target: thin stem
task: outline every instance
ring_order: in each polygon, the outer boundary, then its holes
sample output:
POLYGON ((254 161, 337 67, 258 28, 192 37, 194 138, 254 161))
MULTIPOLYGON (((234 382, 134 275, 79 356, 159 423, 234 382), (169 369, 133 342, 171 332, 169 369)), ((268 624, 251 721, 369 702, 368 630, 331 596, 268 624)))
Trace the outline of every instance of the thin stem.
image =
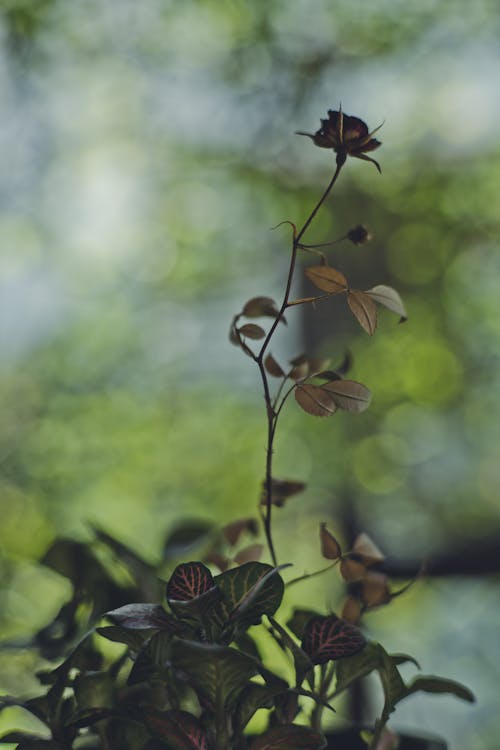
POLYGON ((337 165, 333 176, 320 198, 298 233, 294 229, 290 263, 284 296, 278 313, 257 355, 252 355, 258 366, 263 386, 268 426, 267 433, 266 470, 264 483, 266 502, 263 517, 264 529, 269 552, 274 566, 277 566, 277 559, 272 536, 272 472, 273 446, 279 412, 276 412, 271 398, 267 374, 263 362, 267 348, 282 317, 288 305, 297 258, 297 252, 300 246, 300 241, 315 217, 320 208, 328 196, 339 175, 345 159, 341 160, 337 157, 337 165))
POLYGON ((287 588, 292 585, 311 578, 322 574, 334 568, 337 564, 339 560, 337 560, 325 567, 311 573, 300 576, 291 580, 286 583, 287 588))

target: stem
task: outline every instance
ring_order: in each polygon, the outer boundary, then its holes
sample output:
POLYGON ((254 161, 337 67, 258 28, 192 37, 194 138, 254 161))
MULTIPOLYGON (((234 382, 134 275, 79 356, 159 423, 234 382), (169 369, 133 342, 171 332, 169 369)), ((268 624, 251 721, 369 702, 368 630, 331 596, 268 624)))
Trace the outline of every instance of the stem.
POLYGON ((263 386, 268 426, 267 433, 266 470, 264 483, 266 502, 263 517, 264 529, 268 548, 274 566, 277 566, 277 559, 272 536, 272 471, 273 445, 279 413, 281 409, 276 412, 271 398, 268 379, 263 362, 265 353, 279 323, 288 305, 297 258, 297 252, 300 246, 300 241, 312 222, 320 208, 328 196, 338 177, 345 160, 337 156, 337 165, 333 176, 320 198, 298 233, 294 231, 289 269, 284 296, 280 309, 265 339, 257 356, 252 357, 258 365, 263 386))
POLYGON ((337 565, 338 561, 337 559, 336 561, 325 567, 311 573, 302 575, 287 582, 286 585, 288 587, 294 584, 311 578, 322 574, 334 568, 337 565))

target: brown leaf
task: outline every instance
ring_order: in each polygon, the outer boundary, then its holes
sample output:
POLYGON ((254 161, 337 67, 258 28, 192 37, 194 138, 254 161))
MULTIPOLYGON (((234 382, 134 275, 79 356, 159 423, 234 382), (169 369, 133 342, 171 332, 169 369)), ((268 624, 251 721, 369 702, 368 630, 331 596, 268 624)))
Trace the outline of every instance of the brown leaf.
POLYGON ((232 522, 223 527, 222 532, 225 539, 230 546, 236 545, 243 533, 247 532, 254 536, 256 536, 258 532, 258 524, 255 518, 242 518, 244 519, 239 519, 232 522))
POLYGON ((294 306, 295 305, 299 305, 304 304, 311 303, 324 298, 321 296, 317 296, 313 297, 307 297, 301 298, 288 302, 288 307, 294 306))
POLYGON ((351 551, 361 558, 363 563, 368 566, 381 562, 385 559, 385 556, 369 536, 363 532, 356 537, 351 551))
POLYGON ((321 553, 326 559, 335 560, 339 558, 342 553, 340 544, 336 539, 326 528, 326 525, 323 521, 320 525, 320 533, 321 553))
POLYGON ((348 304, 354 316, 365 331, 371 336, 375 331, 377 324, 377 309, 375 303, 370 296, 361 291, 355 290, 349 290, 348 295, 348 304))
POLYGON ((305 271, 306 276, 311 280, 316 287, 328 293, 333 294, 344 292, 347 290, 348 286, 347 280, 343 274, 330 266, 322 265, 307 268, 305 271))
POLYGON ((264 365, 266 370, 271 376, 276 377, 284 377, 285 374, 281 367, 274 358, 271 354, 268 354, 264 361, 264 365))
POLYGON ((212 565, 216 567, 222 572, 228 569, 230 564, 230 560, 226 557, 215 550, 212 550, 207 553, 204 558, 204 562, 209 565, 212 565))
POLYGON ((249 562, 255 561, 259 561, 262 555, 264 548, 262 544, 254 544, 246 547, 239 552, 234 558, 234 562, 240 565, 249 562))
POLYGON ((365 411, 369 406, 371 399, 371 392, 363 385, 355 381, 343 380, 337 380, 322 385, 321 388, 329 394, 338 408, 354 413, 359 413, 365 411))
POLYGON ((337 406, 333 398, 323 387, 307 384, 303 385, 298 385, 295 389, 295 399, 302 409, 311 415, 324 417, 331 416, 337 410, 337 406))
POLYGON ((309 367, 309 375, 316 375, 327 368, 331 362, 330 358, 318 357, 308 357, 309 367))
POLYGON ((400 322, 403 322, 407 320, 407 315, 405 307, 399 294, 396 290, 391 287, 384 285, 378 285, 366 291, 365 294, 378 303, 400 316, 400 322))
POLYGON ((289 372, 288 376, 292 379, 297 381, 305 379, 309 375, 310 369, 309 361, 306 355, 300 355, 289 361, 293 368, 289 372))
POLYGON ((361 583, 361 598, 363 603, 366 608, 372 608, 391 602, 391 592, 388 577, 382 573, 373 571, 369 571, 361 583))
POLYGON ((264 338, 266 334, 263 328, 255 324, 249 323, 237 328, 240 335, 253 340, 258 340, 264 338))
MULTIPOLYGON (((272 504, 278 507, 282 507, 287 499, 301 492, 306 488, 306 484, 300 481, 281 479, 272 478, 271 483, 272 504)), ((262 484, 261 505, 266 505, 267 499, 266 483, 265 480, 262 484)))
POLYGON ((341 615, 342 619, 353 624, 357 624, 359 622, 361 615, 361 605, 360 601, 356 598, 352 596, 348 596, 345 601, 342 610, 341 615))
POLYGON ((340 573, 346 582, 352 582, 360 580, 366 575, 366 567, 360 562, 347 556, 340 561, 340 573))
POLYGON ((264 296, 257 296, 246 302, 241 313, 245 316, 251 318, 267 316, 276 318, 279 314, 279 311, 275 302, 272 298, 264 296))

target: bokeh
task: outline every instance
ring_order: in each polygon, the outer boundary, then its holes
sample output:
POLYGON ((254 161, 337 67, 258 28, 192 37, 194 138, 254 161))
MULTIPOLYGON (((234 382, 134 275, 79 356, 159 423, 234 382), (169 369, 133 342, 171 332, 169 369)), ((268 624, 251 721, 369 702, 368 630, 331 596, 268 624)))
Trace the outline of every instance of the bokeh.
MULTIPOLYGON (((396 726, 423 727, 443 735, 454 749, 494 750, 500 727, 495 705, 500 666, 495 622, 498 618, 498 561, 486 554, 500 541, 499 231, 500 227, 499 50, 500 12, 495 2, 361 0, 176 0, 3 0, 0 6, 0 154, 0 258, 1 546, 0 631, 6 644, 30 634, 55 614, 67 594, 64 580, 38 563, 56 536, 87 540, 95 523, 154 562, 172 525, 185 516, 220 524, 255 513, 264 468, 265 418, 258 376, 250 361, 228 343, 229 321, 247 299, 258 294, 281 298, 288 263, 289 228, 270 229, 282 220, 303 221, 332 174, 333 156, 293 132, 317 129, 328 108, 342 108, 380 129, 382 177, 372 165, 351 159, 309 237, 322 243, 363 222, 375 236, 370 245, 335 245, 328 257, 360 289, 387 282, 401 291, 410 317, 403 326, 385 312, 373 339, 363 333, 340 302, 292 311, 272 352, 284 361, 305 350, 341 361, 347 347, 353 355, 353 374, 374 392, 373 406, 367 413, 315 421, 289 402, 277 441, 276 474, 308 482, 307 492, 276 515, 276 540, 282 559, 292 554, 298 574, 319 567, 318 521, 343 534, 346 513, 396 561, 459 560, 447 575, 424 578, 404 596, 366 621, 369 632, 393 650, 415 653, 423 669, 463 680, 478 694, 472 708, 444 698, 415 698, 397 712, 396 726)), ((32 653, 1 652, 3 693, 29 689, 32 653)), ((336 579, 316 579, 300 591, 323 606, 335 607, 341 592, 336 579)), ((308 287, 297 279, 297 296, 308 287)))

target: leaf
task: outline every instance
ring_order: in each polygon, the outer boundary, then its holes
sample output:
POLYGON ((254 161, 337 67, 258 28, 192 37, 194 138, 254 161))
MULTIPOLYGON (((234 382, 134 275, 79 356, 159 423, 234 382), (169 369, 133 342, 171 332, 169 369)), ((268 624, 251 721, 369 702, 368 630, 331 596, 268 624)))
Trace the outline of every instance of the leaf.
POLYGON ((307 356, 302 354, 289 361, 292 367, 288 375, 291 379, 298 381, 305 379, 309 375, 310 371, 310 365, 307 356))
POLYGON ((156 628, 169 630, 171 632, 179 632, 179 625, 173 617, 165 611, 161 605, 144 603, 137 603, 123 606, 105 613, 103 616, 108 618, 116 625, 130 629, 147 629, 156 628))
POLYGON ((250 746, 250 750, 320 750, 326 746, 326 739, 322 734, 318 733, 307 727, 293 724, 279 726, 273 727, 253 740, 250 746))
POLYGON ((202 521, 193 520, 184 522, 175 528, 166 538, 163 547, 163 560, 169 560, 184 557, 198 547, 206 542, 213 530, 213 525, 209 523, 202 521))
POLYGON ((342 380, 322 384, 321 389, 327 392, 331 397, 337 407, 346 411, 353 413, 361 413, 367 409, 371 400, 371 394, 368 388, 356 381, 342 380))
POLYGON ((369 536, 363 532, 356 537, 352 548, 352 552, 359 556, 363 562, 367 566, 381 562, 385 559, 385 556, 369 536))
POLYGON ((238 332, 240 335, 253 340, 259 340, 265 337, 265 330, 261 327, 255 324, 249 323, 238 328, 238 332))
POLYGON ((248 562, 260 560, 264 549, 263 544, 256 544, 250 545, 241 550, 237 554, 234 558, 234 562, 240 565, 248 562))
POLYGON ((286 625, 298 638, 303 639, 307 623, 314 617, 320 617, 319 613, 315 611, 306 609, 296 608, 292 612, 292 617, 287 621, 286 625))
POLYGON ((366 639, 360 630, 355 626, 340 619, 335 614, 327 616, 317 616, 310 619, 306 626, 302 644, 302 648, 315 664, 321 664, 333 660, 337 660, 351 656, 364 648, 366 644, 366 639))
POLYGON ((265 685, 250 682, 243 690, 240 697, 236 711, 236 724, 239 730, 242 731, 259 708, 266 708, 271 709, 274 705, 275 698, 283 692, 283 688, 275 686, 265 685))
POLYGON ((360 580, 366 575, 366 569, 364 564, 347 556, 342 558, 340 565, 340 572, 344 580, 349 583, 360 580))
MULTIPOLYGON (((313 664, 307 653, 300 647, 280 624, 274 618, 269 617, 270 622, 279 635, 282 643, 291 653, 294 661, 296 685, 298 687, 301 685, 307 674, 313 668, 313 664)), ((276 639, 277 637, 273 631, 272 634, 276 639)))
POLYGON ((148 681, 157 676, 164 676, 170 654, 171 636, 164 631, 157 631, 146 643, 138 654, 132 668, 127 681, 127 685, 134 685, 148 681))
POLYGON ((333 415, 337 410, 337 406, 332 395, 325 391, 324 387, 316 386, 309 383, 304 385, 297 385, 295 389, 295 398, 300 407, 309 414, 313 416, 327 417, 333 415))
POLYGON ((451 694, 463 700, 470 702, 475 702, 475 696, 467 687, 456 681, 430 675, 422 675, 415 678, 407 687, 407 693, 409 694, 420 691, 431 693, 444 693, 451 694))
POLYGON ((348 596, 345 601, 341 613, 341 617, 348 622, 355 624, 359 622, 361 615, 361 603, 356 597, 352 596, 348 596))
POLYGON ((271 376, 276 377, 284 377, 285 373, 277 362, 271 354, 268 354, 264 361, 264 366, 266 370, 271 376))
POLYGON ((391 598, 390 583, 388 577, 384 574, 379 572, 369 571, 363 579, 361 585, 361 598, 363 603, 366 608, 373 608, 390 602, 391 598))
POLYGON ((370 336, 374 334, 377 324, 377 309, 375 303, 370 296, 361 291, 355 290, 349 290, 347 297, 348 304, 353 314, 361 326, 370 336))
POLYGON ((172 651, 171 663, 179 677, 190 684, 198 694, 204 705, 208 705, 209 709, 217 714, 232 709, 243 689, 257 672, 257 666, 252 658, 232 648, 218 645, 200 643, 193 641, 177 640, 172 651))
POLYGON ((259 623, 263 615, 273 615, 279 606, 283 597, 284 589, 284 583, 276 568, 269 565, 257 562, 250 562, 227 571, 216 577, 215 581, 222 595, 222 604, 227 619, 239 625, 247 626, 259 623))
POLYGON ((214 586, 214 580, 210 571, 203 563, 197 562, 190 562, 186 563, 182 563, 176 567, 167 584, 167 600, 171 605, 171 602, 188 602, 210 591, 214 586))
POLYGON ((241 314, 249 318, 253 318, 266 316, 276 318, 279 314, 279 310, 275 302, 272 298, 264 296, 257 296, 245 303, 241 314))
POLYGON ((153 634, 151 630, 132 630, 127 628, 116 626, 96 627, 96 632, 103 637, 113 642, 117 642, 126 645, 134 652, 139 652, 145 643, 153 634))
MULTIPOLYGON (((272 478, 271 483, 271 492, 272 504, 278 507, 282 507, 287 499, 305 490, 306 484, 302 481, 282 479, 272 478)), ((262 486, 261 505, 267 505, 267 495, 266 482, 264 480, 262 486)))
POLYGON ((323 521, 320 525, 320 533, 321 553, 326 559, 335 560, 339 558, 342 553, 340 545, 336 538, 326 529, 326 525, 323 521))
POLYGON ((336 679, 335 696, 340 694, 356 680, 367 675, 380 668, 382 663, 381 654, 381 648, 380 644, 372 642, 368 642, 364 648, 358 653, 340 661, 336 666, 336 679))
POLYGON ((334 294, 347 291, 348 285, 347 281, 344 275, 330 266, 322 265, 310 267, 305 269, 305 274, 313 283, 319 289, 328 293, 334 294))
POLYGON ((246 532, 250 533, 252 536, 256 536, 258 532, 258 522, 252 517, 239 519, 232 522, 223 527, 222 532, 225 539, 230 546, 235 546, 238 542, 242 534, 246 532))
POLYGON ((143 707, 141 711, 141 717, 143 722, 153 734, 162 740, 162 745, 168 750, 209 750, 209 744, 208 737, 204 728, 200 721, 189 712, 178 710, 161 711, 150 707, 143 707))
POLYGON ((407 320, 407 315, 406 310, 400 296, 396 290, 391 287, 384 285, 378 285, 365 292, 370 298, 400 316, 400 322, 403 322, 407 320))

